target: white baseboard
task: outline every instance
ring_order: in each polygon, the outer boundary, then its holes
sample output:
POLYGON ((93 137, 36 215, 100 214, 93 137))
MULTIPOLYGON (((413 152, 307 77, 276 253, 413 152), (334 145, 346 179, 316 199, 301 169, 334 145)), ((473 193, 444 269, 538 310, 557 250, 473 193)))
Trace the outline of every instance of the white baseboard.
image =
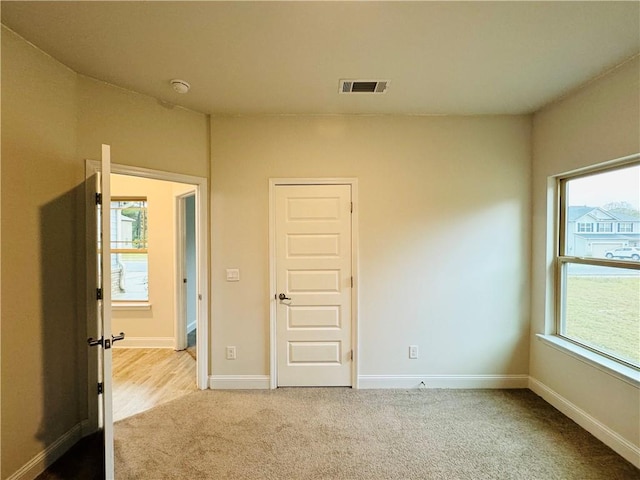
POLYGON ((529 389, 531 390, 568 417, 608 446, 624 458, 633 464, 636 468, 640 468, 640 447, 636 446, 571 402, 541 382, 531 376, 529 379, 529 389))
POLYGON ((190 333, 197 328, 197 323, 195 319, 192 322, 187 324, 186 330, 187 334, 190 333))
POLYGON ((175 349, 175 337, 126 337, 123 340, 113 343, 113 348, 168 348, 175 349))
MULTIPOLYGON (((419 388, 423 381, 426 388, 529 388, 528 375, 394 375, 359 375, 358 380, 358 388, 365 389, 419 388)), ((214 389, 270 389, 270 377, 266 375, 214 375, 209 377, 209 388, 214 389)))
POLYGON ((47 447, 41 452, 36 455, 18 470, 7 478, 7 480, 33 480, 41 473, 71 448, 82 436, 83 424, 79 423, 72 428, 47 447))
POLYGON ((212 389, 226 390, 233 389, 270 389, 270 377, 267 375, 214 375, 209 377, 209 388, 212 389))
POLYGON ((361 389, 391 389, 396 388, 403 389, 420 388, 448 388, 453 389, 468 388, 472 389, 489 388, 528 388, 528 375, 360 375, 358 378, 358 387, 361 389), (424 385, 420 384, 424 381, 424 385))

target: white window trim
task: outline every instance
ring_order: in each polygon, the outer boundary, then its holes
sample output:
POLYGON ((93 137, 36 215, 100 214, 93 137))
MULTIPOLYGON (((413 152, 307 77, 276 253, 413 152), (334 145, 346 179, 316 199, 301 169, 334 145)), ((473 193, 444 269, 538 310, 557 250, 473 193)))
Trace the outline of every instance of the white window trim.
POLYGON ((134 310, 151 310, 152 306, 151 302, 143 301, 130 302, 128 301, 125 300, 121 301, 112 301, 112 310, 119 310, 117 311, 125 310, 129 311, 134 310))
POLYGON ((640 387, 640 371, 583 347, 557 335, 553 335, 537 334, 537 338, 553 348, 571 356, 606 373, 615 377, 637 388, 640 387))
MULTIPOLYGON (((555 298, 552 309, 546 323, 546 331, 551 333, 536 334, 539 340, 552 347, 625 382, 637 388, 640 387, 640 369, 639 369, 573 342, 559 334, 562 308, 562 288, 561 279, 560 244, 565 241, 564 236, 564 230, 561 226, 560 213, 562 206, 560 180, 573 176, 577 177, 611 169, 612 167, 621 168, 637 163, 640 158, 640 153, 592 167, 566 173, 549 178, 549 188, 554 189, 555 204, 551 210, 547 210, 551 235, 546 238, 552 242, 550 246, 553 253, 550 258, 554 266, 549 272, 554 272, 547 277, 547 282, 554 286, 555 298)), ((583 258, 575 257, 576 263, 590 263, 590 261, 583 258)))

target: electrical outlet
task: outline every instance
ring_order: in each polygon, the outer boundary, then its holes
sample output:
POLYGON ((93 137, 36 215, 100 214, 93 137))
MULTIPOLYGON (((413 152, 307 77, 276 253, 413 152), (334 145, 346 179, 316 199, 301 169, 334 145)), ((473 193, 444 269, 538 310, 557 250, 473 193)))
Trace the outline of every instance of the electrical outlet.
POLYGON ((417 359, 419 355, 418 345, 410 345, 409 348, 409 358, 412 359, 417 359))
POLYGON ((236 347, 234 346, 227 346, 226 349, 226 359, 229 360, 234 360, 237 358, 236 355, 236 347))

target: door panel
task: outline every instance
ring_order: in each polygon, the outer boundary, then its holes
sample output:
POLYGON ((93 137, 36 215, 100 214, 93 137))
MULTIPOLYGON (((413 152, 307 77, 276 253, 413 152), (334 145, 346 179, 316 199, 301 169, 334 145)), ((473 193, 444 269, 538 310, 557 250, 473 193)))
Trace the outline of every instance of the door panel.
POLYGON ((300 365, 309 364, 335 364, 339 365, 341 362, 341 344, 339 341, 329 342, 317 342, 309 341, 307 342, 289 342, 289 356, 288 363, 300 365))
POLYGON ((340 274, 340 270, 310 270, 288 271, 288 286, 287 291, 292 292, 309 294, 329 292, 339 293, 341 288, 340 274))
POLYGON ((111 315, 111 207, 110 183, 111 171, 110 146, 102 144, 101 179, 102 210, 100 218, 101 230, 99 240, 99 254, 100 258, 99 283, 102 293, 102 299, 98 301, 98 307, 102 330, 103 346, 100 350, 102 357, 102 381, 103 385, 102 402, 102 414, 104 434, 105 454, 105 479, 111 479, 115 478, 114 467, 113 411, 112 404, 112 353, 111 346, 112 340, 111 315))
POLYGON ((276 285, 278 294, 283 294, 286 298, 278 300, 276 316, 277 386, 351 386, 351 185, 297 185, 275 187, 276 251, 276 285))
POLYGON ((322 235, 318 234, 314 235, 306 234, 291 234, 287 236, 287 257, 292 258, 296 257, 305 258, 309 257, 316 258, 320 257, 325 258, 335 258, 340 255, 339 248, 339 235, 332 234, 330 235, 322 235))
POLYGON ((110 216, 110 147, 102 144, 102 160, 99 167, 88 162, 87 167, 87 228, 88 251, 87 272, 88 287, 87 292, 88 317, 89 371, 89 393, 90 397, 89 414, 93 428, 99 428, 103 442, 103 456, 104 478, 114 479, 114 454, 112 400, 112 362, 111 347, 113 338, 111 334, 111 256, 110 233, 111 229, 110 216))
MULTIPOLYGON (((87 320, 86 325, 86 334, 90 340, 102 338, 101 316, 96 303, 96 290, 100 284, 100 251, 99 238, 101 227, 100 222, 101 208, 95 201, 101 193, 101 175, 94 167, 88 164, 86 172, 85 190, 86 208, 85 212, 86 232, 86 295, 85 299, 87 320)), ((93 445, 96 451, 92 450, 91 455, 98 478, 104 478, 104 435, 102 416, 102 399, 97 396, 97 386, 102 380, 102 356, 99 346, 88 350, 87 378, 88 382, 87 386, 88 404, 87 416, 89 420, 86 433, 93 433, 96 437, 96 441, 93 445)))
POLYGON ((292 306, 286 309, 287 315, 287 326, 288 330, 311 328, 337 329, 341 328, 341 317, 340 312, 341 308, 339 305, 321 306, 292 306))

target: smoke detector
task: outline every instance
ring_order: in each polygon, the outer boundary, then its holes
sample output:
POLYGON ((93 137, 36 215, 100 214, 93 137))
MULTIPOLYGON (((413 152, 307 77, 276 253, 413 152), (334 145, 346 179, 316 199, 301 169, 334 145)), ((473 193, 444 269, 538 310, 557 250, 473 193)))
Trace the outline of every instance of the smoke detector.
POLYGON ((169 82, 174 90, 175 91, 180 94, 186 94, 190 89, 190 84, 187 82, 183 80, 178 79, 174 79, 169 82))
POLYGON ((366 80, 344 79, 339 80, 339 94, 358 94, 362 93, 377 94, 381 94, 385 93, 390 82, 389 80, 366 80))

